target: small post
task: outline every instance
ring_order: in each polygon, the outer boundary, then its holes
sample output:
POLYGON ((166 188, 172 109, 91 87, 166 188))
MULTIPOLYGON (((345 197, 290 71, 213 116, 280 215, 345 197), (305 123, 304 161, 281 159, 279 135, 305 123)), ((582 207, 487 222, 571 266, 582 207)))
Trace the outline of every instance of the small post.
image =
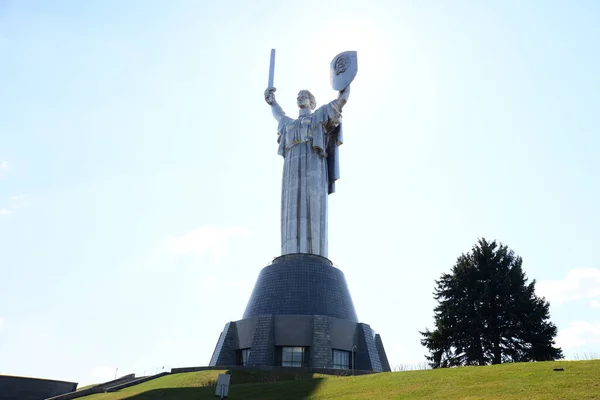
POLYGON ((114 379, 118 378, 117 377, 118 367, 117 367, 115 372, 115 376, 114 379))
POLYGON ((352 350, 352 375, 354 375, 355 365, 355 351, 357 347, 356 345, 353 345, 352 350))
POLYGON ((230 380, 231 376, 228 374, 219 374, 218 377, 216 387, 216 391, 215 395, 220 397, 221 399, 224 398, 228 397, 228 395, 230 380))

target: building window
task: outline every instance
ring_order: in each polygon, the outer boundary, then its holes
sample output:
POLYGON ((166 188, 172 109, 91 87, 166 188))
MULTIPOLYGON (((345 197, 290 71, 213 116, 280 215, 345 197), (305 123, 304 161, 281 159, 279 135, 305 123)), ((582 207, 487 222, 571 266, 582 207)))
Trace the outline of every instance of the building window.
POLYGON ((247 349, 243 349, 237 350, 236 359, 237 357, 236 364, 238 365, 247 366, 250 353, 250 348, 245 348, 247 349))
POLYGON ((278 348, 278 353, 281 353, 277 355, 280 361, 280 365, 284 367, 306 367, 308 364, 308 347, 284 347, 286 346, 278 348))
POLYGON ((350 369, 350 352, 348 351, 339 350, 333 349, 332 352, 332 356, 333 360, 332 365, 334 369, 350 369))

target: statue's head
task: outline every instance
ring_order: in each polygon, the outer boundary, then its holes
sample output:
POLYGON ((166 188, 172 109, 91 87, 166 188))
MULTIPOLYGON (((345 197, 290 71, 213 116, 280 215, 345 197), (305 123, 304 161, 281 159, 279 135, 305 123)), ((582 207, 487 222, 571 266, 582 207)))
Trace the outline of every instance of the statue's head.
POLYGON ((305 108, 310 107, 311 110, 314 110, 316 107, 316 100, 314 96, 307 90, 301 90, 298 94, 297 99, 297 103, 299 108, 305 108))

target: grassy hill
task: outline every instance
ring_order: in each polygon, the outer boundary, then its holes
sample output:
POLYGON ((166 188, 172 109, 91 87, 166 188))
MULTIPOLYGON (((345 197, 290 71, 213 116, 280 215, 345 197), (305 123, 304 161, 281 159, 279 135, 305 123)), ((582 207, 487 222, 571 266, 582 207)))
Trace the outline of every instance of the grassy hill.
MULTIPOLYGON (((318 375, 270 374, 262 372, 232 371, 229 400, 244 399, 366 399, 500 399, 505 400, 600 399, 600 360, 587 361, 573 361, 505 364, 493 366, 398 372, 348 377, 318 375), (553 371, 557 367, 565 371, 553 371)), ((225 371, 203 371, 169 375, 113 393, 96 394, 82 398, 86 400, 115 400, 119 399, 140 400, 187 400, 216 399, 214 386, 218 374, 225 371)))

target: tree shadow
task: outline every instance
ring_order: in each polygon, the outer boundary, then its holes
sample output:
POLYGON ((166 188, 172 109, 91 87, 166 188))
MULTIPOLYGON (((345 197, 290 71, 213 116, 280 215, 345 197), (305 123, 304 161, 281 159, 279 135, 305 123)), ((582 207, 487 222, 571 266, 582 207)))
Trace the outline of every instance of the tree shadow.
MULTIPOLYGON (((243 399, 254 400, 261 400, 294 399, 298 400, 307 399, 314 393, 322 382, 324 378, 313 378, 313 373, 290 373, 276 374, 265 372, 227 371, 232 375, 228 399, 233 400, 243 399)), ((203 387, 190 387, 155 389, 128 397, 123 399, 130 400, 196 400, 209 399, 214 400, 220 398, 215 395, 216 389, 216 382, 212 381, 203 387)))
MULTIPOLYGON (((308 399, 321 383, 322 377, 309 380, 276 382, 268 384, 243 384, 230 386, 228 400, 246 399, 251 400, 264 400, 293 399, 297 400, 308 399)), ((209 399, 213 400, 218 398, 215 394, 215 387, 187 387, 183 388, 174 388, 156 389, 124 398, 127 400, 196 400, 209 399)))

